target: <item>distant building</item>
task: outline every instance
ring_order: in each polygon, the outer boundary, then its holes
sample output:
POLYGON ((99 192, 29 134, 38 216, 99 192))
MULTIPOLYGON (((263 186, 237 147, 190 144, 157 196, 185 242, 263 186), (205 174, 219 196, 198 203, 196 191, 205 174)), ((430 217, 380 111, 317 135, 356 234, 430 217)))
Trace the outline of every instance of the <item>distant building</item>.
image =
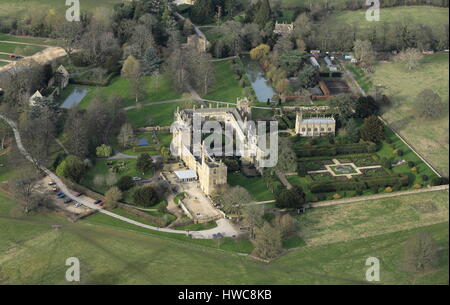
POLYGON ((60 90, 61 90, 67 87, 69 83, 70 77, 70 75, 63 65, 60 65, 56 71, 54 76, 56 84, 59 86, 60 90))
POLYGON ((38 102, 44 99, 43 95, 41 94, 39 90, 38 90, 30 97, 29 102, 30 106, 37 106, 38 102))
POLYGON ((196 48, 198 51, 202 52, 206 52, 208 47, 209 47, 209 42, 203 37, 195 34, 187 37, 187 44, 186 42, 185 46, 196 48))
POLYGON ((335 133, 336 123, 334 117, 315 117, 311 118, 303 119, 303 115, 302 112, 298 112, 296 116, 296 123, 295 130, 296 134, 300 134, 301 136, 310 137, 322 136, 331 134, 334 135, 335 133))
POLYGON ((276 22, 274 30, 274 33, 282 35, 289 34, 293 32, 294 27, 292 23, 289 24, 281 23, 276 22))
POLYGON ((313 66, 317 68, 320 68, 320 65, 315 57, 310 57, 310 61, 313 66))
POLYGON ((173 2, 177 5, 181 5, 186 4, 193 5, 195 2, 195 0, 176 0, 173 2))

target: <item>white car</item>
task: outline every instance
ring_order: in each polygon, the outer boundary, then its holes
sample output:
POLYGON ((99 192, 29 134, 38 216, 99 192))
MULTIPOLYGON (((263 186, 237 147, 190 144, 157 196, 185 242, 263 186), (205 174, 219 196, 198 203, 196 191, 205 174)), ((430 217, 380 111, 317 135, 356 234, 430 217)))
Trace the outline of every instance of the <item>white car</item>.
POLYGON ((143 179, 139 177, 133 177, 132 180, 135 181, 140 181, 143 179))
POLYGON ((80 203, 77 203, 73 206, 78 207, 79 207, 83 204, 80 203))

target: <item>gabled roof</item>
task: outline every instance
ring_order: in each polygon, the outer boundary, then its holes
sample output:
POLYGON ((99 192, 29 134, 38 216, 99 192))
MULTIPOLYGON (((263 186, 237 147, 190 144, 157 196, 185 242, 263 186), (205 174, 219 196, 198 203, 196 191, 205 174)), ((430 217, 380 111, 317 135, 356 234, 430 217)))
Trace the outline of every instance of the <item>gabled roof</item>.
POLYGON ((60 65, 57 70, 56 72, 60 73, 67 77, 69 76, 69 72, 67 71, 63 65, 60 65))
POLYGON ((39 90, 37 90, 30 98, 30 100, 34 100, 36 98, 43 98, 43 97, 39 90))

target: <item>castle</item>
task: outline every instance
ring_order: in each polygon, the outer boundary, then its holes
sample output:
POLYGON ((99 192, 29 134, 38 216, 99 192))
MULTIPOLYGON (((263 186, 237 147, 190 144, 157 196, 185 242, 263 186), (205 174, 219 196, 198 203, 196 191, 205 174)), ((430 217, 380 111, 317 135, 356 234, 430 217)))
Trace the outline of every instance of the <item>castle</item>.
POLYGON ((172 125, 173 139, 171 147, 172 153, 180 158, 189 169, 193 170, 197 173, 200 186, 203 191, 206 195, 210 195, 216 192, 223 185, 227 184, 227 166, 220 161, 215 160, 214 155, 225 156, 237 155, 241 157, 242 162, 254 165, 258 170, 260 162, 266 154, 257 144, 257 136, 255 126, 251 120, 251 110, 248 99, 238 99, 236 108, 208 108, 177 110, 175 114, 175 124, 172 125), (211 121, 226 125, 225 128, 231 130, 236 137, 236 143, 231 140, 231 155, 227 152, 223 155, 223 147, 210 149, 202 138, 202 135, 211 131, 203 126, 206 121, 211 121), (236 151, 232 146, 236 144, 236 151))
POLYGON ((336 124, 334 117, 316 117, 304 119, 302 112, 297 112, 296 117, 296 121, 295 130, 296 134, 300 134, 301 136, 310 137, 329 135, 329 134, 333 135, 335 134, 336 124))

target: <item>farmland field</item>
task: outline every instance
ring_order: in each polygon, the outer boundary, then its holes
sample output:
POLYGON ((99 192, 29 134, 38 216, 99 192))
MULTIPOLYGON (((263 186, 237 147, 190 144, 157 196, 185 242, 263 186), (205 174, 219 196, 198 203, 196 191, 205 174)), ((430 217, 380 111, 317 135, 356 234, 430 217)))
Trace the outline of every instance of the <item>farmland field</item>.
POLYGON ((407 6, 403 7, 382 8, 380 11, 380 22, 368 22, 365 16, 366 12, 365 10, 353 11, 345 11, 337 13, 333 15, 336 19, 337 22, 344 23, 357 26, 359 30, 367 29, 373 26, 376 26, 384 22, 390 23, 404 19, 412 20, 415 23, 420 23, 428 25, 432 27, 448 23, 449 9, 445 8, 426 6, 407 6))
MULTIPOLYGON (((45 12, 51 9, 55 10, 58 13, 64 14, 68 6, 64 6, 66 1, 62 0, 0 0, 0 20, 4 18, 11 17, 22 17, 30 12, 45 12)), ((125 2, 121 0, 96 0, 94 1, 80 1, 80 6, 81 10, 92 11, 99 7, 103 7, 112 8, 115 3, 125 2)))
POLYGON ((449 165, 448 161, 449 147, 448 136, 449 130, 448 113, 449 87, 448 89, 449 75, 449 53, 440 53, 425 56, 420 65, 416 70, 410 71, 400 64, 391 62, 378 64, 371 78, 372 83, 383 88, 383 91, 391 97, 394 105, 385 112, 383 116, 394 128, 398 129, 403 136, 421 153, 432 162, 432 164, 445 174, 449 173, 449 165), (413 109, 415 98, 420 91, 427 88, 431 88, 440 95, 445 105, 445 109, 441 118, 434 120, 423 120, 415 118, 413 109))
POLYGON ((255 261, 248 258, 198 245, 143 232, 134 232, 119 226, 113 227, 105 223, 84 221, 75 224, 51 215, 22 216, 18 219, 12 212, 15 203, 8 197, 0 195, 0 223, 2 227, 15 229, 0 232, 0 259, 1 265, 0 282, 4 284, 67 284, 64 279, 66 268, 64 262, 69 257, 77 257, 81 263, 81 284, 264 284, 348 284, 363 283, 366 267, 364 263, 368 257, 374 256, 380 259, 382 272, 381 283, 386 284, 448 284, 448 222, 363 238, 351 239, 345 242, 337 242, 316 247, 308 247, 293 251, 268 264, 255 261), (402 269, 403 245, 407 238, 416 231, 430 231, 440 246, 440 263, 436 271, 421 277, 416 277, 402 269), (58 230, 51 229, 53 224, 61 224, 62 228, 58 230))

